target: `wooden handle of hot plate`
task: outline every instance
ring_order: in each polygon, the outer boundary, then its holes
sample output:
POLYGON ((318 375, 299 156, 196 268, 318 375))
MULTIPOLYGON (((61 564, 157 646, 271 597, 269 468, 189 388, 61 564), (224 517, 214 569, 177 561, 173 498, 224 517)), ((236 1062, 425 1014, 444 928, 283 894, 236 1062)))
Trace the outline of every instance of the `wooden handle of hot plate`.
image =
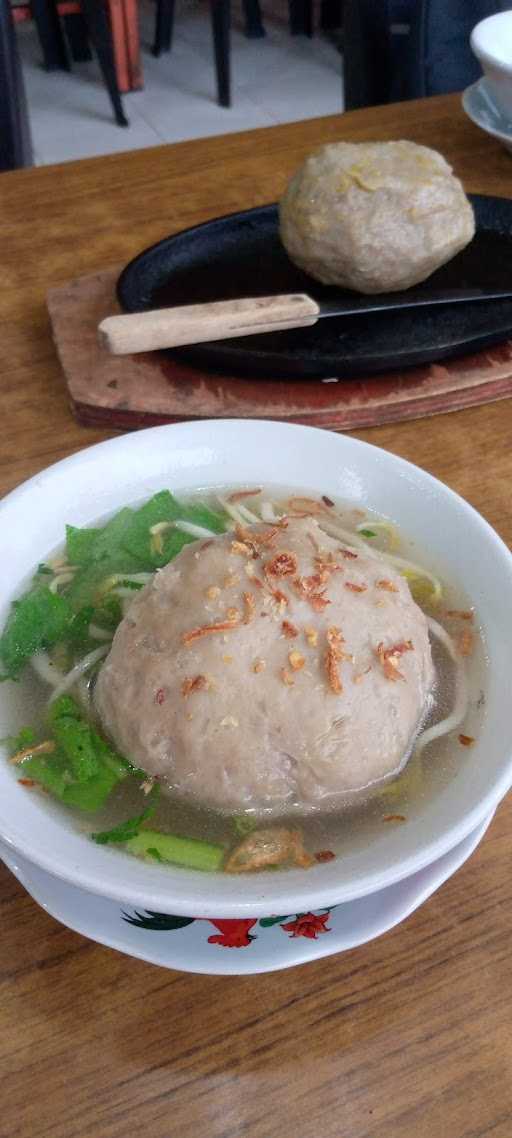
POLYGON ((150 351, 312 325, 318 320, 320 309, 318 304, 306 294, 291 294, 265 297, 245 298, 107 317, 98 326, 99 341, 111 354, 120 355, 150 351))

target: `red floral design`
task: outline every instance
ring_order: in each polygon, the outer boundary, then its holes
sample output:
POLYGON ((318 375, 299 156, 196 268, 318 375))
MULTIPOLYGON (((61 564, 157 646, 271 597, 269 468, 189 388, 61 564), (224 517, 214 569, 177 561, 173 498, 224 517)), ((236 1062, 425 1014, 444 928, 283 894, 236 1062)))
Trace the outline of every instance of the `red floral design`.
POLYGON ((312 939, 317 939, 318 934, 332 931, 326 927, 326 922, 329 916, 329 911, 320 916, 317 916, 312 913, 299 914, 295 920, 281 925, 281 928, 289 934, 291 938, 303 936, 312 939))
POLYGON ((239 948, 249 946, 256 937, 250 935, 249 931, 256 923, 256 919, 238 919, 214 920, 208 919, 219 931, 219 935, 212 935, 208 937, 208 943, 220 945, 224 947, 235 948, 239 948))

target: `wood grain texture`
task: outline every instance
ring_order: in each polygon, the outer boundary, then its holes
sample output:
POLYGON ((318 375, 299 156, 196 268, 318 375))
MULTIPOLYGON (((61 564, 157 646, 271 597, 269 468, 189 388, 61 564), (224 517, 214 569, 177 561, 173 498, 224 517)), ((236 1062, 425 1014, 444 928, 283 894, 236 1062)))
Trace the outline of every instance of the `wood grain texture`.
MULTIPOLYGON (((82 425, 103 425, 110 428, 133 429, 186 419, 223 417, 280 419, 324 428, 346 430, 412 419, 509 398, 512 394, 512 340, 472 355, 405 370, 338 380, 279 379, 222 375, 154 352, 119 358, 108 354, 100 343, 97 328, 109 323, 118 306, 114 295, 120 269, 105 270, 82 277, 48 291, 47 301, 55 347, 62 366, 73 411, 82 425)), ((112 318, 132 321, 133 316, 112 318)))
MULTIPOLYGON (((510 938, 512 911, 512 802, 504 803, 478 851, 464 868, 401 927, 366 947, 298 969, 259 977, 207 978, 162 971, 92 944, 59 926, 33 903, 5 869, 0 870, 0 1068, 2 1081, 1 1138, 125 1138, 140 1131, 150 1138, 318 1138, 512 1138, 512 1059, 510 938)), ((0 444, 0 487, 4 492, 51 462, 105 437, 109 432, 80 428, 71 416, 51 340, 44 299, 48 286, 122 262, 166 233, 220 214, 277 199, 290 172, 310 149, 326 140, 406 137, 440 148, 472 191, 505 195, 512 192, 511 157, 464 118, 457 97, 448 97, 159 149, 1 175, 3 289, 1 313, 3 431, 0 444)), ((512 400, 447 415, 356 432, 434 472, 470 500, 511 543, 512 400)))

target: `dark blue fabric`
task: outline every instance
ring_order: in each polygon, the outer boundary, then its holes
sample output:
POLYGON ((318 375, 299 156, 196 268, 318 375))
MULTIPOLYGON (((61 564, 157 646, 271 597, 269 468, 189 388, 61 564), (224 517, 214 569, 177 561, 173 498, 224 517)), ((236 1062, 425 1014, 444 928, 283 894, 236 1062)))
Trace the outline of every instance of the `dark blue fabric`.
POLYGON ((497 12, 512 8, 512 3, 501 0, 346 0, 344 26, 344 80, 346 109, 463 90, 480 76, 481 70, 469 47, 470 32, 479 21, 497 12))

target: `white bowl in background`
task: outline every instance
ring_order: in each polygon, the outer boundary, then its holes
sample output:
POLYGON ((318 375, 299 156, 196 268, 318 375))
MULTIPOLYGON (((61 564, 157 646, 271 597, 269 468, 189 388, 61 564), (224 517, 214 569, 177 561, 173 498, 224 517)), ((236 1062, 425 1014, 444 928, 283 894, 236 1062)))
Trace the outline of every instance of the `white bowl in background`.
MULTIPOLYGON (((347 499, 357 508, 372 508, 396 522, 448 579, 460 580, 475 606, 490 658, 485 681, 486 710, 477 742, 466 753, 458 773, 432 801, 416 803, 406 825, 384 828, 372 845, 307 871, 291 870, 239 878, 145 864, 110 848, 93 844, 56 804, 23 790, 8 764, 0 761, 0 838, 12 863, 19 853, 23 860, 62 882, 129 909, 197 918, 249 919, 322 910, 373 894, 422 871, 459 845, 482 825, 512 784, 512 728, 510 722, 509 644, 512 639, 512 556, 496 533, 470 505, 424 471, 391 454, 347 436, 294 425, 257 421, 215 420, 164 426, 123 436, 79 452, 20 486, 0 504, 0 528, 3 554, 0 567, 0 625, 35 566, 62 542, 66 522, 85 526, 123 506, 144 499, 166 486, 176 492, 225 484, 280 484, 347 499)), ((3 737, 18 725, 17 685, 0 684, 0 733, 3 737)))
POLYGON ((512 9, 488 17, 478 23, 471 33, 470 44, 473 52, 479 61, 493 96, 499 108, 508 120, 512 122, 512 9))

